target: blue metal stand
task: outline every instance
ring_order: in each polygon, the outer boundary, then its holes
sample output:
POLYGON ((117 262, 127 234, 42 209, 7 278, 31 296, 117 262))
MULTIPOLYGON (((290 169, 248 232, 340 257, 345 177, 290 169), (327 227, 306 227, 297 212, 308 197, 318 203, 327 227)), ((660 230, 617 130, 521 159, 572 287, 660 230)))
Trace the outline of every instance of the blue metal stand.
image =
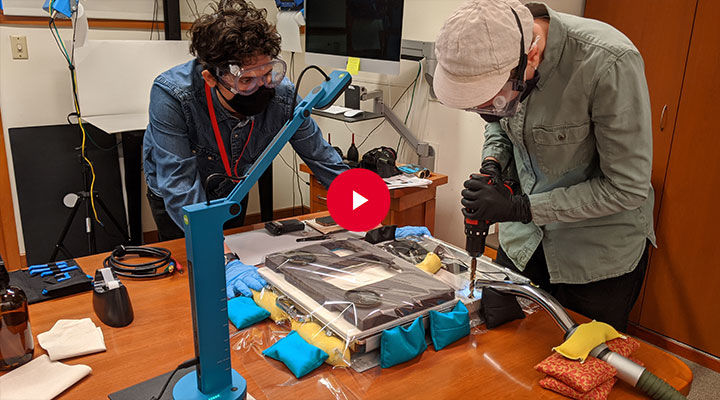
POLYGON ((173 389, 173 400, 217 400, 221 399, 226 400, 245 400, 247 395, 247 385, 245 379, 238 373, 232 369, 232 385, 222 392, 210 395, 203 394, 197 390, 197 385, 198 379, 196 371, 191 372, 181 378, 176 384, 173 389))
POLYGON ((175 399, 195 399, 220 400, 237 399, 237 392, 244 391, 245 383, 241 376, 231 368, 226 287, 224 268, 223 247, 224 239, 222 229, 223 224, 241 211, 240 202, 311 113, 312 108, 326 108, 333 103, 351 82, 351 77, 346 71, 333 71, 327 80, 315 88, 297 105, 291 120, 287 122, 252 166, 248 173, 226 198, 184 207, 185 236, 190 283, 195 351, 199 362, 195 373, 188 374, 174 386, 173 395, 175 399), (196 377, 197 384, 193 386, 186 382, 196 377))

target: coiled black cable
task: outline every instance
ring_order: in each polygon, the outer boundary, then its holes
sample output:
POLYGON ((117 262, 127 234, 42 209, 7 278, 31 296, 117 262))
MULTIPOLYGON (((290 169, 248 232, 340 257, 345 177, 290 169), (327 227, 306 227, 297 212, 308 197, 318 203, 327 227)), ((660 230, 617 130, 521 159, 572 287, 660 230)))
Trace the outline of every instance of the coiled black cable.
POLYGON ((174 273, 176 269, 179 269, 176 261, 171 258, 171 252, 167 249, 158 247, 138 246, 125 246, 121 245, 116 247, 112 252, 103 262, 104 267, 109 267, 118 275, 124 277, 146 279, 168 276, 174 273), (135 255, 140 257, 157 258, 157 260, 148 262, 138 263, 130 263, 122 261, 128 255, 135 255))

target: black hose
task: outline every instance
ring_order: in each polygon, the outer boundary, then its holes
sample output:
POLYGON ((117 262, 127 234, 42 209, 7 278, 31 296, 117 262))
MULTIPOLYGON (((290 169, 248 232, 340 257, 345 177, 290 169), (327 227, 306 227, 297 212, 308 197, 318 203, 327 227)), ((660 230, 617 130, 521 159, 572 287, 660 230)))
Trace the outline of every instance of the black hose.
POLYGON ((680 400, 687 398, 669 384, 652 373, 649 370, 645 369, 641 375, 636 385, 636 387, 652 398, 658 400, 680 400))
POLYGON ((177 263, 171 258, 171 252, 167 249, 158 247, 140 246, 126 246, 122 245, 116 247, 109 256, 104 259, 103 266, 107 268, 111 268, 118 276, 145 279, 162 277, 170 275, 177 269, 177 263), (137 263, 124 262, 126 255, 135 255, 140 257, 157 258, 153 261, 137 263))

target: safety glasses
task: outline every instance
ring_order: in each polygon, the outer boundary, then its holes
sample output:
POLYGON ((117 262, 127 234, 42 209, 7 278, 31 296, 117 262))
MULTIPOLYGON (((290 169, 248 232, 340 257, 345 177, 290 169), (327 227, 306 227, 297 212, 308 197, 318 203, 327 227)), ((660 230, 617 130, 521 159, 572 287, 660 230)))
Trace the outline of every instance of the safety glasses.
POLYGON ((482 115, 490 115, 498 117, 504 117, 513 115, 517 110, 521 93, 524 90, 525 82, 514 79, 510 79, 505 84, 497 95, 487 102, 482 105, 471 108, 465 109, 465 111, 472 112, 482 115))
POLYGON ((235 64, 230 64, 226 70, 222 71, 218 68, 216 72, 224 86, 233 93, 247 96, 253 93, 262 86, 273 88, 280 84, 285 76, 287 67, 286 63, 282 60, 278 59, 274 59, 268 63, 248 69, 241 68, 235 64))

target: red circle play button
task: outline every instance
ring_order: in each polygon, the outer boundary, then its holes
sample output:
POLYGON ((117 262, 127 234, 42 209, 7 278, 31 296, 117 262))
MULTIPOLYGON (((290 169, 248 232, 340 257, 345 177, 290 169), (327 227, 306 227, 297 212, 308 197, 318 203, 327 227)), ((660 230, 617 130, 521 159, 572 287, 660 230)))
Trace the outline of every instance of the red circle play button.
POLYGON ((388 212, 390 204, 389 191, 386 184, 380 176, 375 173, 365 169, 358 168, 346 171, 335 178, 329 188, 327 198, 328 209, 334 221, 344 228, 350 231, 365 231, 375 228, 384 219, 388 212))

